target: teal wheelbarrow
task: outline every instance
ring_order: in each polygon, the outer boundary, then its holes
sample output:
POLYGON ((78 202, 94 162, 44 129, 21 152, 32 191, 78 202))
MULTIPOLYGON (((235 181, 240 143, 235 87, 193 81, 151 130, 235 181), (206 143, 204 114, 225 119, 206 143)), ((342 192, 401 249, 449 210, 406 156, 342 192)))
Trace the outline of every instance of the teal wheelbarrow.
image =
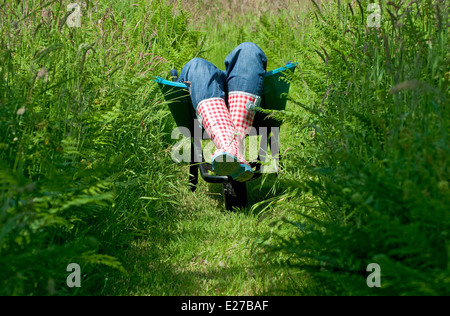
MULTIPOLYGON (((197 120, 188 89, 186 84, 177 82, 178 76, 177 71, 173 69, 171 73, 171 80, 167 80, 160 77, 155 77, 180 133, 185 137, 190 138, 190 152, 188 157, 189 169, 189 183, 191 190, 195 191, 198 183, 199 173, 205 182, 223 184, 223 196, 226 210, 247 206, 247 182, 238 182, 227 176, 217 176, 212 171, 212 165, 204 160, 202 141, 210 138, 197 120)), ((249 136, 260 136, 259 145, 257 151, 257 158, 249 163, 254 171, 254 176, 250 181, 257 179, 264 173, 278 173, 279 155, 279 133, 282 122, 273 118, 261 111, 257 111, 249 136), (267 164, 269 147, 271 154, 270 160, 272 163, 269 167, 267 164)), ((293 72, 297 64, 291 62, 280 68, 265 73, 264 89, 260 105, 261 109, 280 110, 285 110, 290 84, 286 77, 287 72, 293 72)))

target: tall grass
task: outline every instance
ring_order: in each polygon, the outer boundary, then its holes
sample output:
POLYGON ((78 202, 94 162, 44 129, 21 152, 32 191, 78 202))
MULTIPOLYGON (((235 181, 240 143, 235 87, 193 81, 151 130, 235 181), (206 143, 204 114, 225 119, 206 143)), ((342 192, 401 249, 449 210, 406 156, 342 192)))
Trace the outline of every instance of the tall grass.
MULTIPOLYGON (((277 51, 282 51, 284 63, 293 59, 292 38, 293 34, 300 35, 303 26, 296 24, 289 24, 289 21, 299 21, 304 13, 312 6, 309 0, 298 0, 294 1, 284 0, 271 1, 267 0, 247 0, 241 1, 233 0, 221 1, 201 0, 197 1, 181 0, 174 0, 177 9, 189 12, 188 24, 189 28, 206 35, 202 56, 221 69, 225 70, 224 59, 233 49, 241 43, 246 41, 253 42, 264 48, 266 53, 271 53, 268 49, 272 41, 264 35, 266 25, 282 21, 282 28, 278 34, 277 51)), ((272 58, 268 55, 268 70, 280 67, 279 58, 272 58)))
MULTIPOLYGON (((335 1, 327 5, 317 4, 309 19, 311 23, 306 40, 298 45, 302 46, 298 74, 292 81, 299 90, 289 96, 293 107, 281 115, 287 122, 300 127, 290 143, 292 147, 286 154, 288 194, 294 201, 300 195, 311 196, 317 203, 303 205, 300 221, 287 221, 298 231, 288 238, 281 236, 267 244, 272 254, 283 253, 289 257, 279 262, 284 266, 308 271, 316 282, 314 293, 341 295, 440 295, 450 293, 449 254, 449 172, 448 157, 449 153, 448 128, 449 117, 448 58, 448 12, 444 1, 402 2, 380 3, 382 19, 380 27, 368 27, 366 21, 370 12, 366 11, 368 1, 335 1), (381 268, 381 289, 366 287, 367 267, 370 263, 378 263, 381 268)), ((279 28, 268 28, 276 45, 279 28)), ((312 289, 298 288, 293 290, 304 294, 312 289)))
POLYGON ((170 65, 183 64, 196 54, 200 41, 199 33, 186 31, 186 15, 175 16, 172 7, 159 2, 134 1, 108 2, 80 2, 83 16, 80 28, 67 27, 67 1, 30 1, 7 1, 1 4, 0 98, 0 293, 4 295, 90 294, 101 293, 111 269, 123 270, 122 265, 114 255, 132 239, 150 233, 157 213, 163 213, 172 207, 171 194, 164 185, 171 182, 171 161, 168 154, 167 132, 171 130, 171 121, 157 94, 152 75, 166 75, 170 65), (67 265, 73 262, 82 266, 82 288, 70 288, 66 285, 67 265))
MULTIPOLYGON (((196 250, 201 249, 216 268, 208 275, 207 284, 218 284, 219 293, 229 293, 227 264, 237 271, 233 287, 242 291, 297 294, 365 295, 390 294, 398 295, 423 294, 430 295, 449 294, 449 205, 448 130, 448 11, 443 0, 415 2, 394 1, 387 3, 380 1, 382 20, 379 28, 367 27, 368 1, 232 1, 155 1, 81 2, 83 16, 81 28, 71 28, 66 25, 68 1, 27 1, 5 1, 0 7, 0 261, 0 295, 60 295, 126 293, 204 293, 191 266, 207 263, 196 250), (222 213, 218 235, 230 242, 211 241, 215 227, 197 218, 198 197, 178 192, 179 175, 170 158, 173 122, 151 77, 155 75, 166 77, 172 66, 180 70, 191 57, 205 57, 223 69, 223 58, 241 41, 255 41, 269 58, 269 71, 291 60, 300 63, 292 79, 287 110, 272 114, 285 120, 280 132, 283 172, 279 174, 268 200, 262 199, 243 214, 236 214, 234 223, 222 213), (153 241, 163 244, 167 233, 176 231, 186 237, 182 244, 175 235, 169 241, 166 255, 185 244, 187 249, 170 262, 191 260, 173 269, 157 262, 163 273, 139 275, 148 268, 147 262, 125 261, 129 253, 151 261, 153 241), (274 274, 269 265, 241 268, 246 255, 228 235, 229 227, 251 226, 254 214, 257 221, 245 236, 252 236, 256 254, 264 253, 268 262, 284 273, 274 274), (73 261, 82 267, 82 288, 68 288, 66 266, 73 261), (381 289, 366 286, 368 263, 378 263, 381 268, 381 289), (275 226, 263 229, 265 219, 277 217, 288 214, 275 226), (162 224, 176 212, 180 217, 169 231, 162 224), (243 289, 241 283, 260 270, 265 272, 249 281, 253 290, 243 289), (130 244, 137 240, 146 247, 129 251, 130 244), (172 282, 187 280, 174 291, 172 282), (203 248, 190 239, 206 240, 203 248), (133 284, 111 285, 114 279, 133 284), (217 256, 223 249, 227 259, 217 256), (275 290, 278 281, 285 289, 275 290), (266 280, 276 274, 280 280, 266 280)), ((215 218, 211 205, 206 217, 215 218)), ((262 192, 253 186, 248 192, 262 192)), ((206 293, 217 293, 213 286, 206 293)))

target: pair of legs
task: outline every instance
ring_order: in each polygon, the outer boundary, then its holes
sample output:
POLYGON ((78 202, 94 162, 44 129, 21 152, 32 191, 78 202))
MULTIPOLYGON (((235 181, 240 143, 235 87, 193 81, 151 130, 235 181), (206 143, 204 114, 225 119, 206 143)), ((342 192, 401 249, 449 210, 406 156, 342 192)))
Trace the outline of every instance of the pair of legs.
POLYGON ((246 42, 239 45, 225 59, 225 72, 219 69, 211 63, 201 58, 195 58, 186 64, 179 77, 179 81, 188 85, 193 105, 197 113, 197 117, 204 127, 217 149, 212 159, 213 170, 220 175, 227 175, 238 181, 248 181, 253 175, 253 170, 243 156, 243 142, 253 124, 255 110, 259 106, 260 98, 263 92, 264 76, 266 71, 267 59, 263 51, 255 44, 246 42))

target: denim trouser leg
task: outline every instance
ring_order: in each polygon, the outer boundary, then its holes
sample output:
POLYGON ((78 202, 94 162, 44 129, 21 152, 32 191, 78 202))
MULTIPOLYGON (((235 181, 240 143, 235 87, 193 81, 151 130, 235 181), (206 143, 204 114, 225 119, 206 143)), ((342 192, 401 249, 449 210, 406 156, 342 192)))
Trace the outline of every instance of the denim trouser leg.
POLYGON ((227 92, 239 91, 246 92, 257 96, 261 96, 263 91, 264 75, 266 71, 267 61, 266 55, 264 53, 255 43, 246 42, 241 44, 237 47, 227 56, 225 60, 227 83, 227 92))
POLYGON ((198 104, 203 100, 211 98, 225 98, 226 74, 211 63, 210 62, 200 58, 194 58, 185 65, 181 73, 178 81, 186 83, 189 87, 189 91, 194 109, 197 109, 198 104))
POLYGON ((225 99, 225 95, 229 92, 236 91, 241 91, 261 96, 263 89, 264 75, 266 71, 267 59, 264 53, 256 44, 246 42, 241 44, 237 47, 226 57, 225 62, 226 71, 222 71, 211 63, 201 58, 195 58, 188 62, 183 69, 179 78, 179 82, 188 82, 192 102, 195 109, 202 100, 219 97, 225 99))

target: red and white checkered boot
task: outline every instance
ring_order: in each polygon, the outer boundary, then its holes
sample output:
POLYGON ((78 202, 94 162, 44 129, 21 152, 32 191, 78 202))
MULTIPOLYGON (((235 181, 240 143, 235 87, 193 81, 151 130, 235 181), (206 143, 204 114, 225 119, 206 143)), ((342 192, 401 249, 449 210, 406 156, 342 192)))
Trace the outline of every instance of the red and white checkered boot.
MULTIPOLYGON (((252 127, 256 110, 260 103, 261 98, 259 96, 244 92, 238 91, 229 92, 228 102, 231 119, 236 129, 237 137, 236 135, 238 151, 238 155, 243 157, 244 143, 245 138, 250 132, 251 127, 252 127)), ((253 177, 253 171, 249 164, 244 159, 242 164, 241 162, 241 174, 239 177, 240 181, 247 181, 253 177)))
POLYGON ((236 131, 231 119, 230 114, 225 102, 222 98, 210 98, 200 102, 197 108, 197 116, 217 149, 213 154, 212 161, 213 170, 219 175, 226 175, 235 177, 239 174, 240 164, 239 160, 244 158, 239 157, 237 145, 238 143, 235 138, 236 131))

